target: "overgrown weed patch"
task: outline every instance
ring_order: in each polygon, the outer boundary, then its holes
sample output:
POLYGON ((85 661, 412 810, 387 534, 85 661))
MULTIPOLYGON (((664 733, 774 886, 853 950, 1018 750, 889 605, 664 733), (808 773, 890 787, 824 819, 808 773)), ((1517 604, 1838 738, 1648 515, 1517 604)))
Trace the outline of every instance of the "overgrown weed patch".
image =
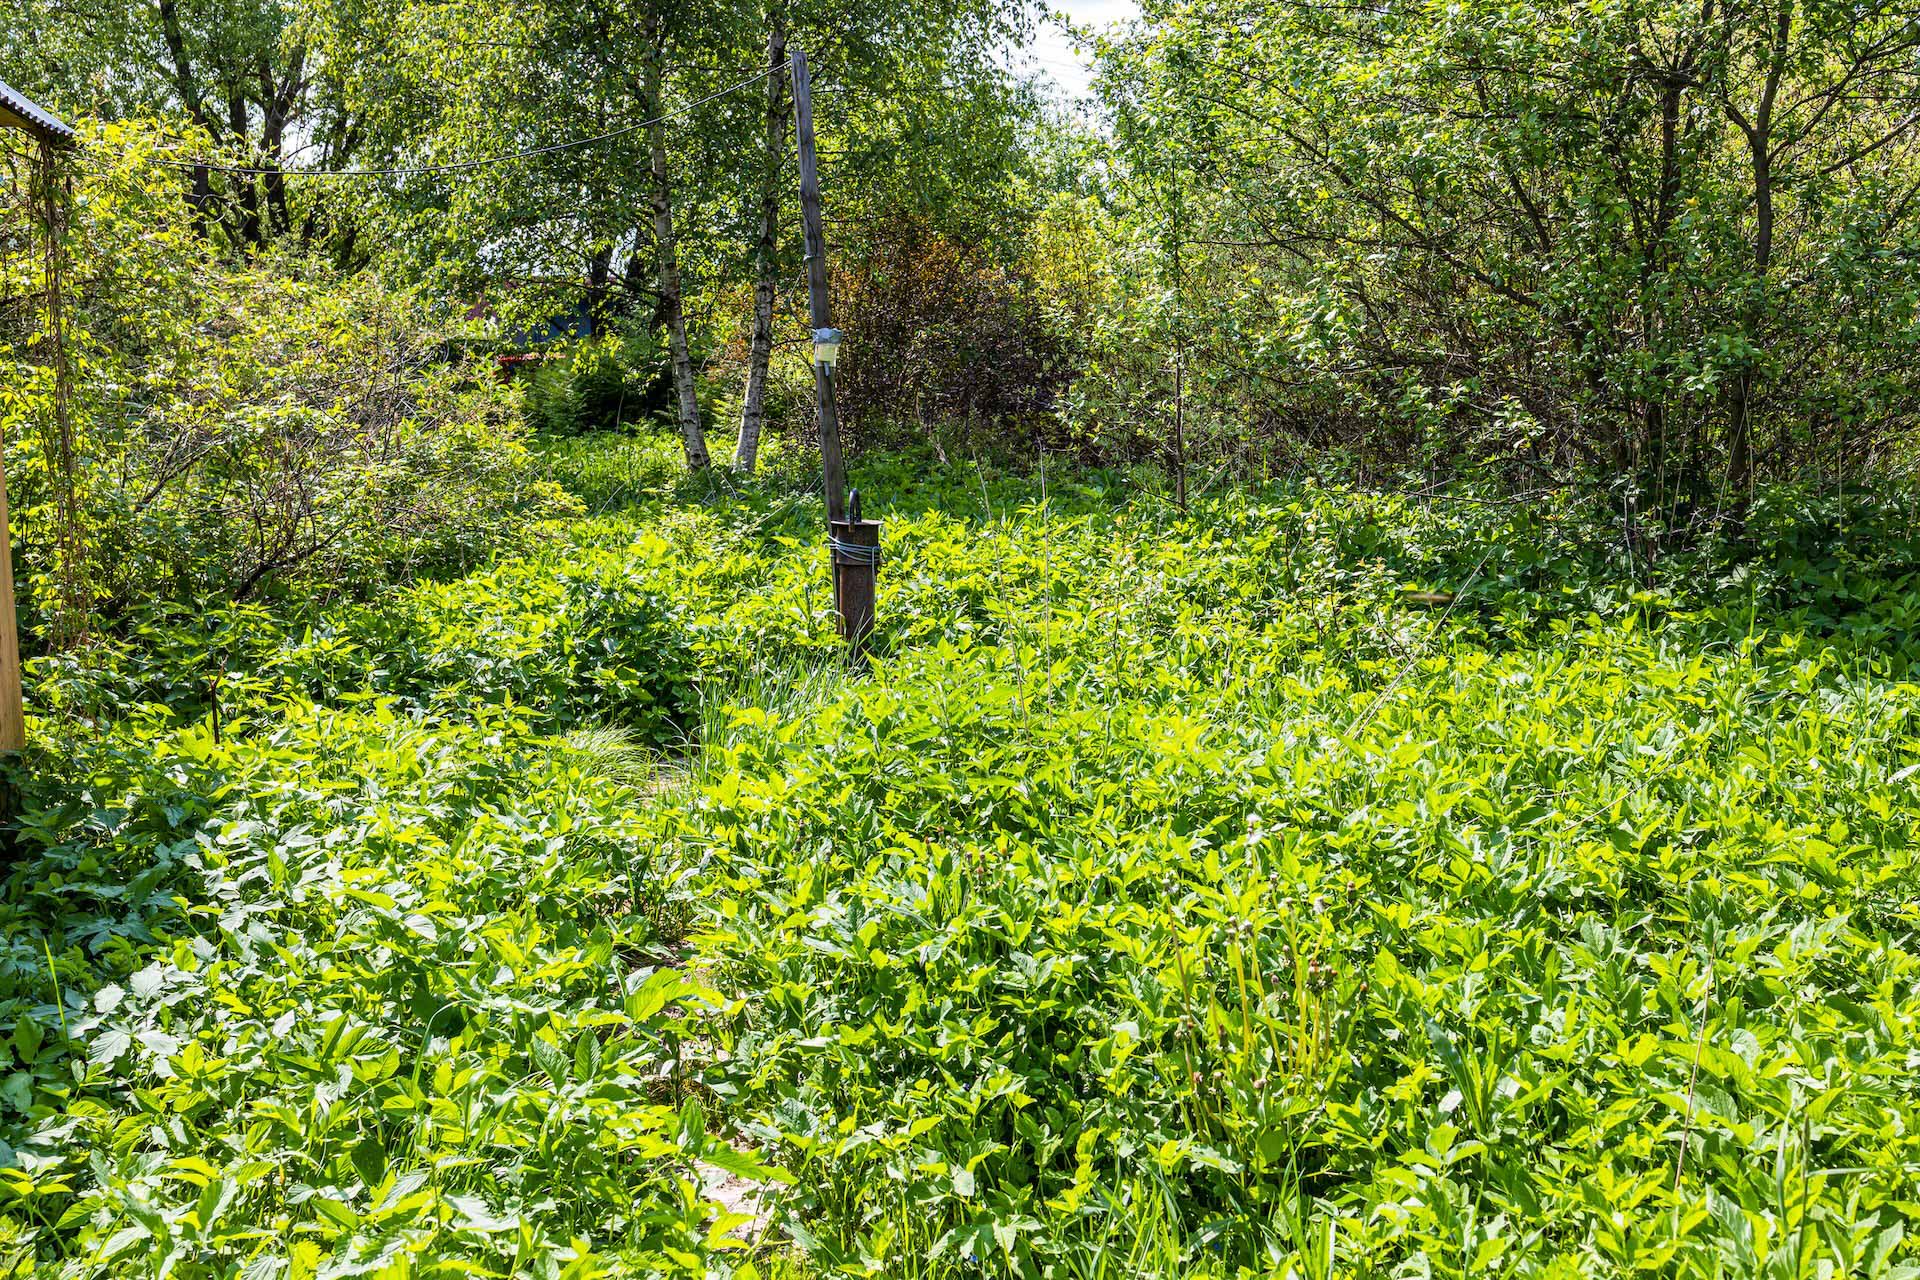
POLYGON ((908 463, 870 468, 869 493, 909 474, 943 499, 889 518, 879 659, 858 677, 838 664, 810 508, 790 489, 614 510, 456 582, 309 615, 243 609, 207 628, 165 620, 82 661, 44 665, 25 856, 7 882, 0 1007, 11 1035, 0 1099, 0 1263, 62 1275, 647 1274, 723 1269, 875 1274, 1912 1275, 1916 910, 1911 867, 1920 777, 1910 571, 1883 540, 1863 550, 1756 517, 1744 562, 1717 548, 1637 577, 1583 512, 1415 502, 1317 487, 1220 496, 1184 519, 1098 473, 1050 477, 1049 490, 908 463), (750 1250, 702 1188, 712 1168, 764 1183, 782 1245, 750 1250), (1408 605, 1409 587, 1452 595, 1445 610, 1408 605), (222 671, 217 732, 205 670, 222 671))

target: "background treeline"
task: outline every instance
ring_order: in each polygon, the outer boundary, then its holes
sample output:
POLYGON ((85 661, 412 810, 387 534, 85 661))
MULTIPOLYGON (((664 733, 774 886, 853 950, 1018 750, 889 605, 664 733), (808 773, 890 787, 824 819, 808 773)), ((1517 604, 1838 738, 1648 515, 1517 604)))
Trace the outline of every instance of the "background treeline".
POLYGON ((7 394, 0 403, 37 609, 56 575, 86 583, 84 612, 109 616, 163 583, 173 599, 365 584, 470 564, 501 535, 565 500, 534 477, 521 437, 663 423, 696 469, 718 456, 750 472, 767 431, 804 434, 810 404, 788 84, 762 72, 804 45, 815 67, 839 321, 851 333, 840 386, 854 446, 925 440, 937 451, 1044 448, 1160 467, 1177 499, 1233 473, 1329 467, 1404 489, 1472 476, 1515 493, 1574 485, 1604 491, 1639 551, 1740 521, 1763 483, 1836 491, 1905 474, 1913 430, 1920 6, 1711 0, 1342 5, 1283 0, 1156 4, 1100 42, 1096 103, 1067 114, 1005 66, 1040 14, 1021 0, 529 4, 515 9, 404 0, 25 0, 25 20, 0 33, 0 74, 81 121, 86 139, 64 194, 82 537, 62 537, 63 467, 51 448, 43 254, 22 211, 31 187, 24 155, 9 159, 0 324, 7 394), (559 318, 584 333, 511 387, 493 380, 478 316, 506 344, 559 318), (383 170, 378 177, 281 176, 283 170, 383 170))
POLYGON ((1149 19, 1103 52, 1129 226, 1157 237, 1161 322, 1186 349, 1194 403, 1207 426, 1232 438, 1350 445, 1438 470, 1472 462, 1557 483, 1577 475, 1612 485, 1622 506, 1670 522, 1741 510, 1760 479, 1839 480, 1877 467, 1912 429, 1920 10, 1915 4, 1716 0, 1347 5, 1290 0, 1148 6, 1149 19))

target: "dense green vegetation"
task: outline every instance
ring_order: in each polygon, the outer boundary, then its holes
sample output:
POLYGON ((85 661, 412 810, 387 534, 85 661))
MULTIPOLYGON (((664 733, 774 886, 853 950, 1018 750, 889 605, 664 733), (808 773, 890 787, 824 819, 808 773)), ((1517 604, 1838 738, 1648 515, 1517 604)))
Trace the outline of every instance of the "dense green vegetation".
POLYGON ((56 155, 0 129, 0 430, 26 668, 27 750, 0 758, 0 1280, 711 1277, 1920 1278, 1920 893, 1920 523, 1913 348, 1920 327, 1920 4, 1821 0, 1179 0, 1093 35, 1094 98, 1076 112, 1007 66, 1042 14, 1028 0, 156 0, 19 0, 0 28, 0 77, 73 119, 79 144, 56 155), (793 168, 793 49, 812 58, 845 442, 868 513, 885 519, 877 633, 849 663, 832 614, 793 168))
MULTIPOLYGON (((1920 81, 1920 15, 1911 4, 1692 0, 1517 1, 1328 5, 1301 0, 1144 4, 1145 17, 1102 46, 1103 83, 1132 197, 1117 208, 1135 253, 1139 315, 1131 326, 1178 345, 1201 438, 1305 438, 1413 459, 1446 472, 1468 459, 1516 478, 1583 472, 1613 487, 1619 508, 1664 533, 1710 522, 1746 503, 1758 478, 1839 474, 1906 455, 1914 395, 1906 352, 1915 337, 1920 139, 1910 113, 1920 81)), ((1170 371, 1133 359, 1118 386, 1136 391, 1135 425, 1165 401, 1170 371)))
POLYGON ((23 858, 6 881, 5 1254, 62 1275, 628 1274, 752 1266, 759 1272, 1378 1275, 1907 1274, 1916 927, 1911 890, 1916 788, 1913 513, 1867 502, 1775 525, 1763 503, 1745 535, 1768 568, 1715 578, 1731 547, 1636 575, 1591 512, 1384 497, 1303 479, 1210 498, 1180 518, 1143 474, 869 462, 859 480, 890 498, 880 657, 857 673, 835 660, 812 499, 780 478, 707 502, 657 440, 557 446, 545 465, 605 516, 544 527, 534 549, 372 602, 216 611, 208 625, 154 618, 116 645, 36 665, 50 726, 114 708, 96 733, 38 737, 23 858), (723 1173, 765 1184, 744 1210, 723 1173), (1408 603, 1407 589, 1453 592, 1451 605, 1408 603))

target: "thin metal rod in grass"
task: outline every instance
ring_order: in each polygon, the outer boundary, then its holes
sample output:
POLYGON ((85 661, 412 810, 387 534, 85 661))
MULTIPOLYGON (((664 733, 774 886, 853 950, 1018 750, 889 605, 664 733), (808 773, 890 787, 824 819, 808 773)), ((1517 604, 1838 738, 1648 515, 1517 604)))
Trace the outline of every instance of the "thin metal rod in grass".
POLYGON ((1406 660, 1389 683, 1356 720, 1347 729, 1348 734, 1357 733, 1368 725, 1388 698, 1393 694, 1430 647, 1432 642, 1481 572, 1497 544, 1490 542, 1486 550, 1436 621, 1427 645, 1406 660))

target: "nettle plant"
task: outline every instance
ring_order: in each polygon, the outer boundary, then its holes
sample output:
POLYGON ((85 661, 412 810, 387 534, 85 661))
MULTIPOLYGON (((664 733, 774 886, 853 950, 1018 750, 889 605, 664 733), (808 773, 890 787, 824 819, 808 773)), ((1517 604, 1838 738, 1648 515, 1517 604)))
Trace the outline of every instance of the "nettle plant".
POLYGON ((12 1097, 18 1129, 10 1134, 9 1208, 60 1252, 105 1274, 228 1275, 232 1259, 273 1257, 279 1274, 302 1275, 534 1266, 559 1274, 602 1274, 601 1253, 630 1265, 693 1266, 735 1225, 702 1200, 700 1165, 756 1171, 755 1163, 709 1137, 685 1059, 688 1016, 724 998, 665 960, 663 895, 629 883, 646 865, 636 825, 568 798, 609 788, 566 747, 530 735, 523 717, 477 708, 459 723, 424 724, 383 704, 340 711, 280 702, 273 723, 230 723, 221 742, 203 724, 160 730, 61 762, 88 780, 74 812, 47 815, 34 879, 15 882, 10 925, 57 919, 37 940, 50 972, 14 949, 13 1052, 32 1079, 12 1097))
POLYGON ((1310 483, 1204 498, 1185 517, 1097 471, 1023 480, 902 460, 869 464, 864 481, 893 493, 874 662, 852 673, 837 658, 811 507, 770 486, 690 510, 669 500, 542 531, 522 556, 374 601, 170 622, 33 671, 44 696, 21 857, 6 882, 0 962, 0 1260, 63 1275, 1219 1274, 1912 1276, 1909 1027, 1920 1011, 1911 885, 1920 695, 1894 508, 1856 507, 1825 527, 1754 512, 1745 568, 1722 546, 1648 568, 1583 509, 1417 503, 1310 483))

